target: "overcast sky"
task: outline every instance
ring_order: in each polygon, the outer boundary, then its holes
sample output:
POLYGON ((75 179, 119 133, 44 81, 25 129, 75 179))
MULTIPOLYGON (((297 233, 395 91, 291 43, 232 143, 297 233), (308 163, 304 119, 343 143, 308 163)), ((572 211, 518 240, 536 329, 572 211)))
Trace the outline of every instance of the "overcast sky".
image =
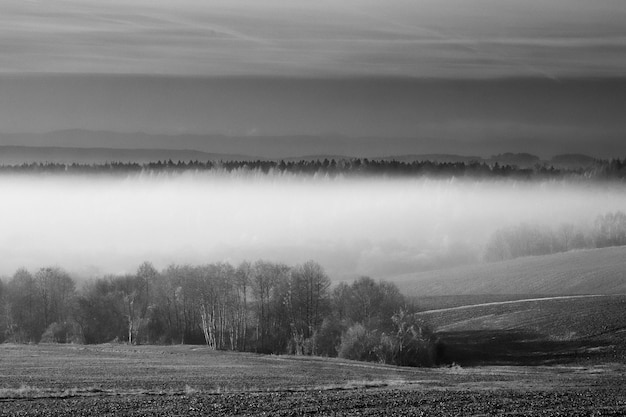
MULTIPOLYGON (((351 0, 333 1, 268 0, 185 0, 177 1, 143 0, 3 0, 0 4, 0 132, 42 132, 75 128, 129 132, 219 134, 242 136, 303 134, 416 138, 407 152, 487 153, 505 148, 520 152, 528 141, 545 144, 545 153, 585 152, 605 157, 617 153, 626 131, 619 109, 626 107, 626 10, 623 0, 351 0), (441 146, 420 148, 419 142, 441 140, 441 146), (494 84, 492 80, 513 77, 516 81, 494 84), (461 78, 472 82, 453 83, 461 78), (228 80, 218 77, 244 77, 228 80), (468 144, 476 143, 476 152, 468 144)), ((529 146, 529 150, 541 154, 542 146, 529 146)), ((337 152, 330 146, 320 152, 330 154, 337 152)))

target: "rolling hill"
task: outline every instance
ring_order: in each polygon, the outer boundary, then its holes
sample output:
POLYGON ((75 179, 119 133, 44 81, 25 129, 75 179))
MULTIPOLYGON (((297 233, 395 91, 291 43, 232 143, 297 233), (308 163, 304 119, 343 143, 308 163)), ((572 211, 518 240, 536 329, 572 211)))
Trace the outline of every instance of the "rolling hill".
MULTIPOLYGON (((491 156, 475 154, 473 149, 466 149, 466 141, 458 144, 456 154, 441 149, 440 137, 421 137, 417 140, 411 137, 351 137, 333 134, 269 136, 247 136, 212 134, 166 134, 106 131, 78 129, 68 129, 39 133, 12 133, 0 132, 0 164, 34 162, 92 163, 112 160, 142 162, 167 159, 178 160, 205 160, 209 159, 236 160, 266 159, 277 160, 339 159, 356 157, 383 160, 395 160, 409 163, 416 161, 430 161, 442 163, 469 163, 473 161, 482 163, 531 167, 537 164, 552 164, 558 167, 572 169, 587 167, 596 163, 594 157, 580 154, 557 155, 550 161, 531 154, 507 152, 491 156)), ((618 153, 612 156, 622 156, 618 153)))
POLYGON ((608 248, 574 251, 543 256, 527 257, 493 263, 486 263, 424 272, 400 276, 393 280, 406 295, 417 297, 434 296, 467 296, 486 295, 511 296, 511 299, 521 298, 520 295, 535 295, 540 296, 557 295, 606 294, 626 294, 626 247, 612 247, 608 248))
POLYGON ((622 361, 626 360, 626 295, 589 295, 556 297, 468 305, 421 312, 418 316, 432 326, 439 341, 440 360, 444 362, 455 362, 465 365, 492 364, 554 364, 558 363, 622 361))
POLYGON ((614 247, 556 254, 426 272, 403 277, 395 281, 403 293, 413 296, 421 312, 417 314, 432 327, 439 340, 442 361, 465 365, 490 364, 547 364, 598 361, 624 361, 626 355, 626 247, 614 247))
POLYGON ((623 313, 626 309, 626 295, 591 295, 589 296, 573 296, 540 298, 503 302, 496 302, 425 311, 418 314, 424 317, 439 331, 504 331, 523 330, 549 336, 554 339, 563 340, 584 337, 594 337, 616 330, 626 330, 626 317, 623 313))

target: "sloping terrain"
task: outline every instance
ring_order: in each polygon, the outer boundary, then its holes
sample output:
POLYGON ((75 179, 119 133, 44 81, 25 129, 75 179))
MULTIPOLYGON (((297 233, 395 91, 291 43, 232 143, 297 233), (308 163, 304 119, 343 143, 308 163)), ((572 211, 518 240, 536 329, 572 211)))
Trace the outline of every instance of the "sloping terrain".
POLYGON ((570 295, 593 294, 626 294, 626 247, 613 247, 608 248, 574 251, 550 255, 520 258, 496 263, 486 263, 425 272, 397 277, 393 280, 404 293, 411 296, 479 295, 483 294, 500 295, 525 295, 570 295))
POLYGON ((405 294, 413 296, 423 318, 433 327, 440 342, 438 356, 442 362, 454 362, 464 365, 507 364, 552 364, 556 363, 622 361, 626 359, 626 256, 626 246, 556 254, 426 272, 399 279, 395 281, 405 294))
POLYGON ((434 328, 441 341, 441 360, 466 364, 500 364, 504 363, 525 364, 566 363, 592 360, 605 361, 623 361, 626 357, 626 295, 592 295, 556 297, 488 303, 432 310, 420 313, 434 328))
POLYGON ((586 296, 556 297, 481 304, 427 311, 419 314, 424 317, 439 331, 518 330, 530 331, 556 339, 589 338, 620 331, 626 332, 626 296, 586 296))

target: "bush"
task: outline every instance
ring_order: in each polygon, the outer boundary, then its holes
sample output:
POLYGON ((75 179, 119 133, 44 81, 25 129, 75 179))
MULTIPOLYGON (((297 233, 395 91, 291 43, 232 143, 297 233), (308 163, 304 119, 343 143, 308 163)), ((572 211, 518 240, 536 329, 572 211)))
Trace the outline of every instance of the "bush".
POLYGON ((42 335, 40 342, 45 343, 83 343, 79 327, 76 324, 68 322, 61 323, 53 322, 47 328, 42 335))
POLYGON ((380 347, 378 351, 379 359, 388 364, 392 364, 402 366, 433 366, 437 361, 437 344, 432 330, 429 325, 412 314, 407 314, 404 310, 394 314, 392 319, 396 328, 395 333, 389 334, 383 334, 380 339, 380 347))
POLYGON ((393 332, 381 334, 374 330, 369 330, 360 323, 354 324, 343 334, 339 348, 339 357, 362 361, 378 362, 402 366, 432 366, 437 363, 437 344, 432 330, 428 324, 413 314, 408 314, 402 310, 391 317, 395 328, 393 332))
POLYGON ((433 331, 428 324, 413 314, 408 314, 402 310, 393 316, 393 321, 396 328, 396 334, 384 345, 392 351, 386 353, 386 357, 390 358, 389 363, 404 366, 433 366, 436 362, 436 342, 433 331))
POLYGON ((368 331, 362 324, 358 323, 352 326, 342 335, 341 342, 338 353, 339 357, 347 359, 376 362, 380 361, 380 336, 374 331, 368 331))

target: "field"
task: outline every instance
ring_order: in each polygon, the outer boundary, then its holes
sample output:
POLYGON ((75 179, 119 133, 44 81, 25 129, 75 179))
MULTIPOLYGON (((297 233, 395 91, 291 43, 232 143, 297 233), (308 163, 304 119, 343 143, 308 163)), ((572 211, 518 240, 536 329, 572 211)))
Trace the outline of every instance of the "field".
POLYGON ((123 344, 85 345, 0 345, 0 416, 19 415, 67 416, 82 415, 339 415, 455 416, 462 415, 626 415, 626 295, 617 293, 624 287, 624 247, 509 261, 469 269, 467 278, 444 271, 423 275, 412 288, 431 288, 416 300, 422 318, 432 326, 437 339, 438 367, 408 368, 327 358, 212 351, 202 346, 131 346, 123 344), (466 291, 453 296, 452 286, 466 291), (588 294, 596 282, 598 294, 588 294), (492 293, 482 292, 491 286, 492 293))
POLYGON ((210 351, 204 347, 186 346, 137 346, 115 345, 82 346, 41 344, 34 346, 0 345, 0 415, 312 415, 499 415, 555 415, 620 415, 626 412, 626 387, 621 383, 626 375, 626 367, 618 363, 591 366, 515 367, 511 366, 464 368, 458 366, 418 369, 354 362, 336 359, 261 355, 210 351))
POLYGON ((393 281, 402 289, 405 294, 417 297, 459 295, 482 295, 487 294, 519 298, 519 295, 572 295, 595 294, 626 294, 626 247, 607 248, 573 251, 543 256, 527 257, 493 263, 489 263, 444 269, 397 277, 393 281))
POLYGON ((626 357, 626 247, 616 247, 571 252, 427 272, 396 280, 404 293, 412 295, 422 317, 433 327, 440 342, 440 360, 446 363, 454 362, 463 365, 484 365, 507 364, 523 365, 585 363, 623 362, 626 357))
POLYGON ((425 311, 419 314, 434 328, 442 346, 442 361, 455 362, 463 365, 506 364, 524 365, 586 363, 603 363, 609 361, 623 362, 626 358, 626 296, 576 296, 554 297, 487 303, 425 311))

